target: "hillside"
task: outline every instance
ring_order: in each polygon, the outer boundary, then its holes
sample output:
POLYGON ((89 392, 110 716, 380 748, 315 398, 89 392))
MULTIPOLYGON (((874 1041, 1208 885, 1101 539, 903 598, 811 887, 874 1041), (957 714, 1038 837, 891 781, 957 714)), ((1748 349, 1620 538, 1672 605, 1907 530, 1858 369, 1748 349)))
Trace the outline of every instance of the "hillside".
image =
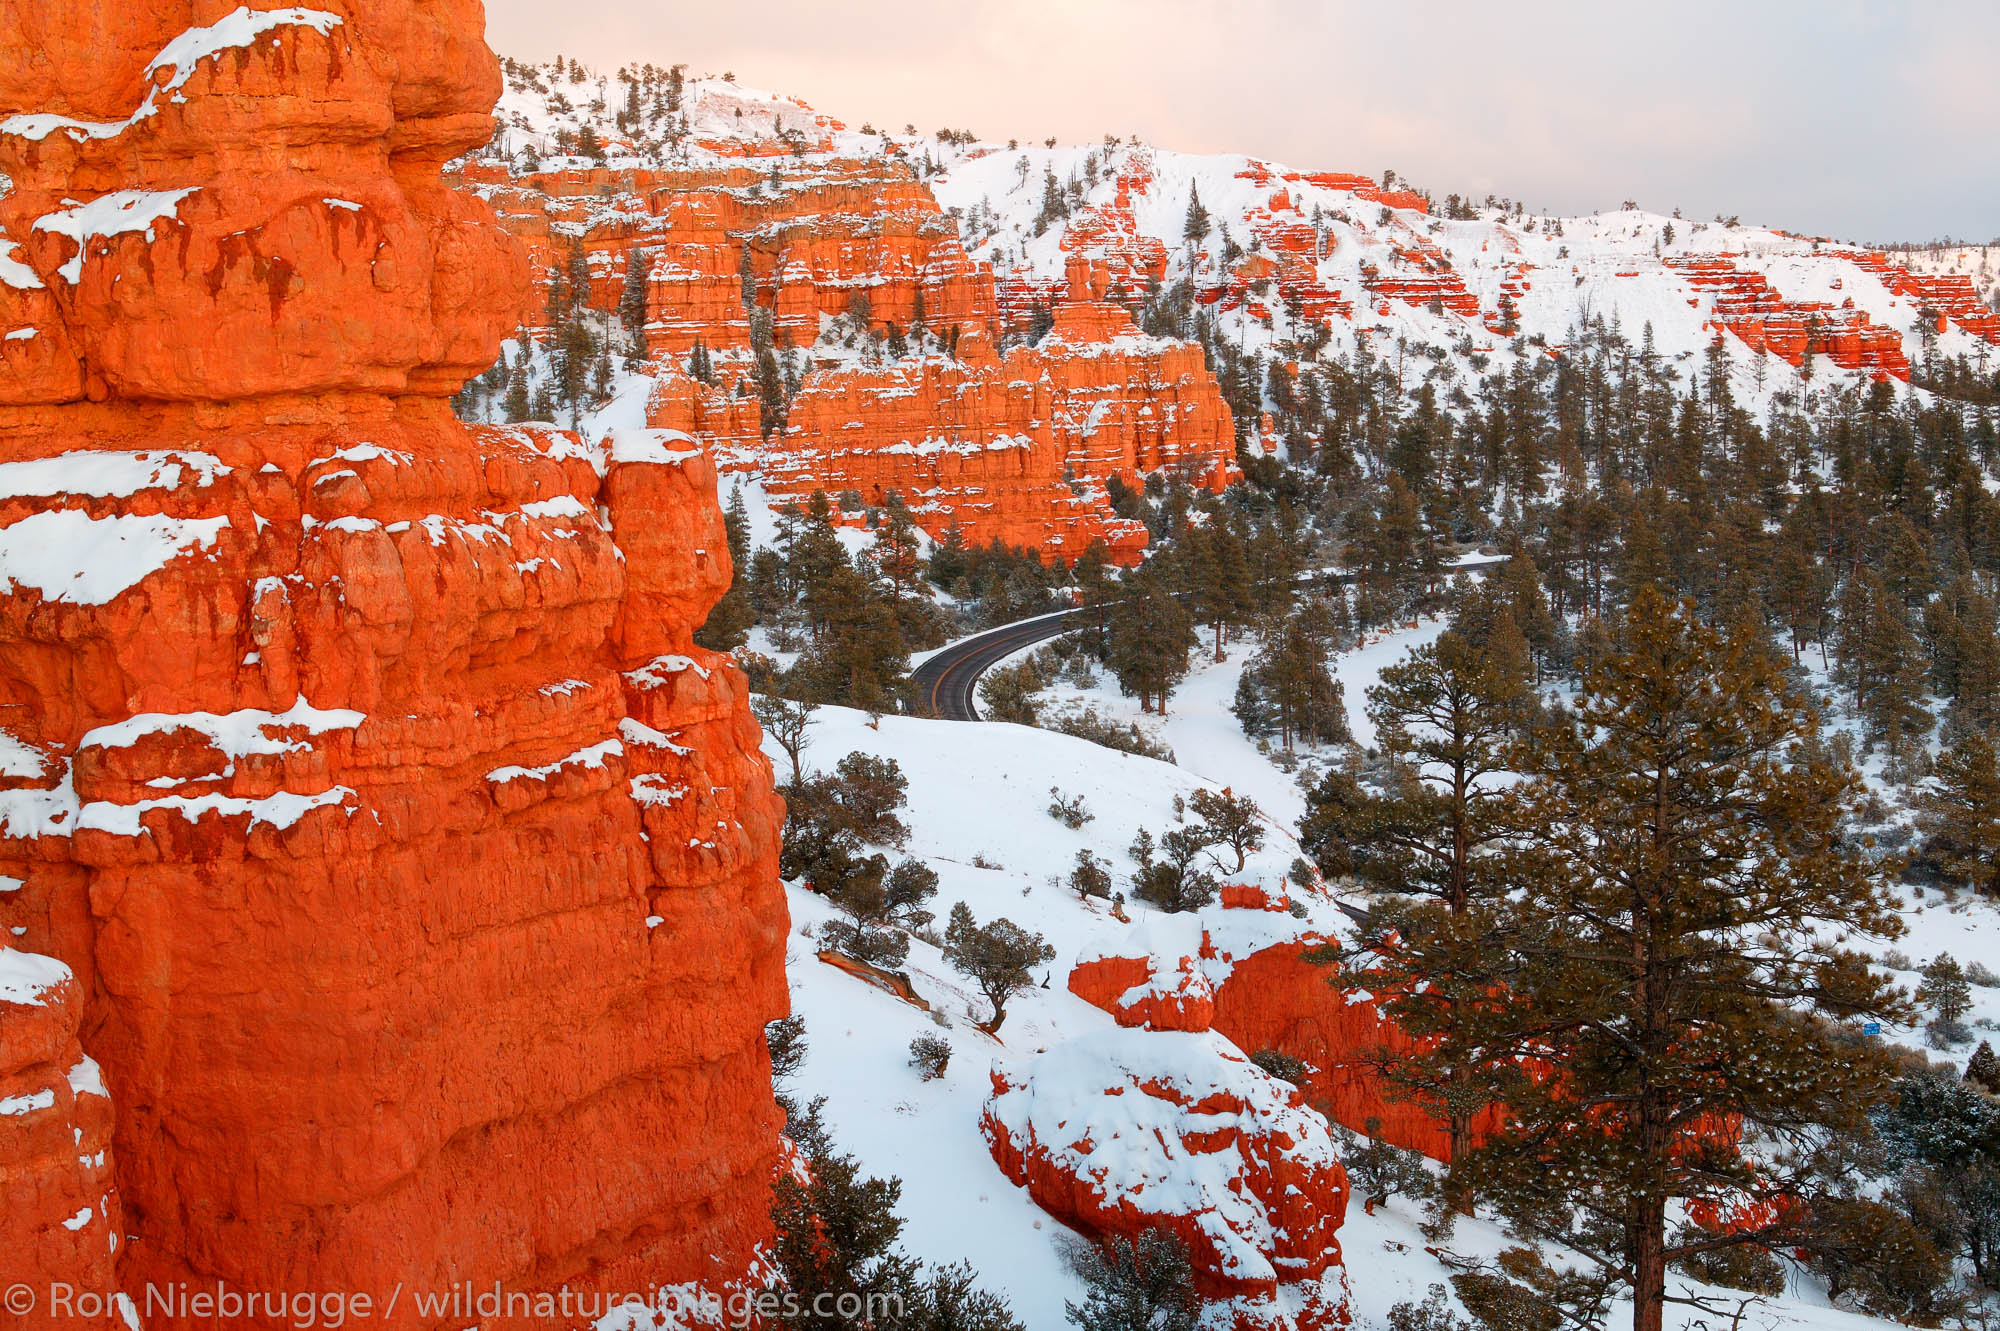
POLYGON ((465 165, 468 178, 532 244, 546 276, 582 247, 592 307, 633 317, 622 290, 634 248, 652 252, 644 317, 649 356, 683 369, 698 338, 722 387, 663 386, 655 421, 709 437, 724 467, 759 472, 781 492, 921 490, 932 535, 949 523, 1073 554, 1091 534, 1127 542, 1095 491, 1106 475, 1148 471, 1187 453, 1226 462, 1226 438, 1252 450, 1284 450, 1284 428, 1257 399, 1275 366, 1294 376, 1330 361, 1382 363, 1406 395, 1429 385, 1442 403, 1469 408, 1486 380, 1531 371, 1602 327, 1686 377, 1702 372, 1719 336, 1734 398, 1760 417, 1776 402, 1810 413, 1828 408, 1843 387, 1880 379, 1938 386, 1943 362, 1988 366, 2000 333, 1988 247, 1893 254, 1723 218, 1706 221, 1622 207, 1580 217, 1535 216, 1502 201, 1438 200, 1397 182, 1229 156, 1195 156, 1118 140, 1078 147, 994 144, 958 132, 856 131, 794 100, 716 79, 689 79, 669 94, 669 71, 620 71, 618 78, 508 62, 501 134, 465 165), (752 289, 782 355, 784 427, 746 401, 759 381, 744 295, 752 289), (1201 340, 1221 384, 1171 358, 1173 338, 1201 340), (1199 240, 1189 235, 1192 200, 1206 220, 1199 240))

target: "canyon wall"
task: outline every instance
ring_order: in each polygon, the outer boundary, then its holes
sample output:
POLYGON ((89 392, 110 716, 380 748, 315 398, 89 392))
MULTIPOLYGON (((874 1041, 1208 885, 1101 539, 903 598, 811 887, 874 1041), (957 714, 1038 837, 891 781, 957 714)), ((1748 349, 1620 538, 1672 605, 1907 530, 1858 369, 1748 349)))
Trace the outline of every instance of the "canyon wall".
MULTIPOLYGON (((10 1183, 0 1248, 33 1279, 138 1289, 176 1281, 246 1290, 407 1291, 392 1325, 443 1325, 406 1296, 463 1281, 527 1292, 726 1288, 756 1278, 779 1128, 761 1027, 785 1007, 777 802, 738 672, 690 639, 730 576, 711 463, 683 438, 633 430, 596 449, 551 428, 465 428, 445 400, 494 353, 532 300, 523 253, 480 202, 443 186, 441 164, 486 139, 499 81, 476 0, 330 0, 325 8, 254 12, 180 0, 117 9, 77 0, 0 0, 11 40, 0 59, 0 320, 0 917, 21 982, 0 989, 0 1094, 28 1107, 0 1118, 0 1172, 10 1183), (42 1147, 73 1131, 94 1163, 76 1172, 42 1147)), ((486 1326, 550 1324, 524 1311, 486 1326)))

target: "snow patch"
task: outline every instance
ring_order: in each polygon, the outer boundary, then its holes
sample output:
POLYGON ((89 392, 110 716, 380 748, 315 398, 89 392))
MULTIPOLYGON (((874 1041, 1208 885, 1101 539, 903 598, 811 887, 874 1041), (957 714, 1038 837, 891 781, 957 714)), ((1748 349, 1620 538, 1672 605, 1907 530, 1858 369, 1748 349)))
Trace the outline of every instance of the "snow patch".
POLYGON ((80 282, 89 240, 128 233, 149 234, 154 221, 176 219, 179 203, 198 191, 199 187, 188 187, 176 190, 123 190, 109 193, 81 205, 65 199, 72 207, 37 218, 32 229, 65 236, 76 242, 77 252, 56 270, 59 276, 72 285, 80 282))
POLYGON ((169 451, 113 452, 76 450, 49 457, 0 463, 0 499, 27 498, 51 498, 74 495, 101 498, 125 498, 146 490, 179 488, 187 475, 196 486, 205 487, 232 470, 209 453, 169 451))
POLYGON ((233 761, 250 755, 276 755, 309 749, 311 744, 267 733, 274 730, 303 729, 311 735, 358 728, 366 714, 350 709, 319 709, 300 697, 285 712, 277 713, 245 708, 231 713, 142 714, 89 731, 79 740, 78 749, 131 747, 146 736, 190 729, 202 734, 212 746, 233 761))
POLYGON ((622 756, 624 751, 622 741, 614 738, 582 748, 554 762, 534 767, 506 766, 489 771, 486 779, 497 785, 520 779, 548 779, 567 767, 577 766, 600 770, 608 759, 622 756))
POLYGON ((175 796, 139 801, 129 805, 95 801, 83 805, 78 821, 79 829, 102 831, 115 836, 136 838, 143 833, 142 815, 155 810, 170 810, 192 824, 210 813, 229 818, 248 815, 250 829, 261 825, 280 830, 290 828, 313 809, 339 806, 356 793, 350 788, 339 786, 308 796, 285 791, 257 799, 212 795, 191 797, 175 796))
POLYGON ((679 465, 699 455, 701 451, 699 443, 682 431, 670 429, 650 429, 638 430, 619 428, 611 431, 608 439, 610 460, 615 464, 646 464, 679 465))
POLYGON ((44 996, 74 978, 71 969, 59 959, 39 953, 24 952, 8 947, 0 947, 0 1002, 24 1006, 45 1005, 44 996))
POLYGON ((28 290, 43 289, 45 285, 32 268, 13 257, 17 247, 17 242, 0 238, 0 283, 17 290, 28 290))
POLYGON ((277 27, 307 26, 324 35, 344 20, 330 12, 298 8, 256 11, 241 6, 213 24, 184 31, 163 47, 142 72, 149 85, 138 107, 123 120, 104 122, 85 121, 52 113, 19 114, 0 122, 0 134, 38 141, 60 130, 76 142, 117 137, 132 126, 156 114, 161 100, 185 100, 178 95, 202 61, 227 50, 248 47, 263 33, 277 27), (164 70, 166 78, 155 77, 164 70))
POLYGON ((66 1077, 74 1095, 93 1095, 105 1098, 109 1096, 99 1065, 87 1055, 82 1055, 78 1063, 68 1070, 66 1077))
POLYGON ((79 605, 99 605, 107 603, 187 552, 213 548, 221 531, 229 525, 229 518, 182 519, 162 515, 93 517, 77 510, 36 513, 0 530, 0 590, 24 588, 38 591, 46 600, 79 605))

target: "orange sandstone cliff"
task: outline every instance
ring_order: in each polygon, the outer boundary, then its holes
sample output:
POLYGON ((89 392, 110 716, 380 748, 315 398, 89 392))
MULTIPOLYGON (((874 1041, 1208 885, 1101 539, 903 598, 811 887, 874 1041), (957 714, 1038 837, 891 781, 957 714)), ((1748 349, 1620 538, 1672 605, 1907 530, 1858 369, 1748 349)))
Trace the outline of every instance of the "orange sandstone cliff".
POLYGON ((709 459, 666 435, 632 431, 595 450, 553 429, 464 428, 445 399, 492 357, 529 302, 527 263, 481 202, 442 186, 440 165, 486 139, 499 83, 477 0, 328 0, 318 8, 232 12, 218 0, 0 0, 0 331, 0 938, 0 1134, 0 1278, 132 1290, 174 1281, 262 1290, 406 1294, 391 1325, 438 1326, 408 1296, 457 1284, 589 1295, 676 1285, 713 1291, 756 1277, 779 1130, 761 1027, 785 1009, 777 802, 737 671, 690 640, 730 574, 709 459))

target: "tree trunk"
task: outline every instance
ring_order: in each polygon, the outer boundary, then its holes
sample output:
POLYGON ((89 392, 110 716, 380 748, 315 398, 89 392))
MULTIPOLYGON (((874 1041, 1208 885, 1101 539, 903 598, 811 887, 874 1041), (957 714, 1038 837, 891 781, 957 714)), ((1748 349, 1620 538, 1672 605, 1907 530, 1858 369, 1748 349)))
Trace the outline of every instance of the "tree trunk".
POLYGON ((1664 1307, 1664 1287, 1666 1274, 1664 1209, 1657 1199, 1642 1197, 1634 1201, 1633 1227, 1633 1294, 1634 1310, 1633 1331, 1662 1331, 1664 1307))

